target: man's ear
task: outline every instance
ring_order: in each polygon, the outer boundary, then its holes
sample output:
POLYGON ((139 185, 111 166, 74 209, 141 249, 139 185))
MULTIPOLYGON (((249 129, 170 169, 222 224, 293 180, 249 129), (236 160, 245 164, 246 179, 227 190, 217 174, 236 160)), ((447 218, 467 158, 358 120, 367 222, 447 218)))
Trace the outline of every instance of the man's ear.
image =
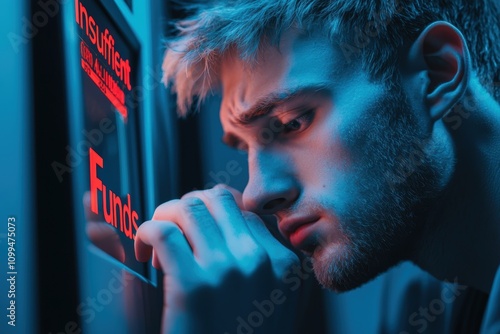
POLYGON ((464 38, 460 31, 448 22, 441 21, 437 21, 426 27, 410 48, 409 57, 410 64, 415 65, 427 75, 426 80, 420 81, 426 87, 422 87, 425 101, 425 104, 428 108, 430 118, 435 121, 445 116, 446 114, 463 95, 467 87, 470 74, 471 61, 469 52, 464 38))

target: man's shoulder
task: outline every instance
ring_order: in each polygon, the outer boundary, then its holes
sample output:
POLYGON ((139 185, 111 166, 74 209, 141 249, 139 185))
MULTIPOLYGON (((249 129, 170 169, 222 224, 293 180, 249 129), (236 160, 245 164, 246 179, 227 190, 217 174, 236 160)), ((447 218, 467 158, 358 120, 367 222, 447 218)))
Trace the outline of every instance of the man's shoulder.
POLYGON ((499 266, 496 273, 490 294, 488 303, 485 312, 481 329, 481 333, 485 334, 494 333, 500 333, 500 266, 499 266))
POLYGON ((410 262, 403 262, 367 284, 355 290, 337 295, 332 293, 327 296, 330 312, 330 323, 331 333, 429 333, 451 333, 456 326, 460 312, 467 299, 468 288, 462 285, 454 283, 454 278, 450 278, 448 282, 440 281, 410 262))
POLYGON ((329 310, 328 317, 330 333, 397 333, 401 334, 410 333, 477 333, 481 327, 481 334, 500 333, 500 266, 496 274, 493 288, 489 296, 482 292, 458 283, 456 279, 451 277, 446 281, 440 281, 410 262, 405 262, 393 268, 376 279, 355 290, 346 293, 338 294, 326 292, 326 300, 329 310))

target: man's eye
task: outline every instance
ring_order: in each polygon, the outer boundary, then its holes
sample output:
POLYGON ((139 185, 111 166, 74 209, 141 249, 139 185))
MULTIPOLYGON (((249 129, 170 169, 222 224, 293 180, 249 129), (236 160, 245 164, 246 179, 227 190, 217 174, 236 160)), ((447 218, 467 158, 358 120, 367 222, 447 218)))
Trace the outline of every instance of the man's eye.
POLYGON ((310 124, 311 123, 314 116, 313 110, 308 110, 300 116, 284 124, 283 125, 283 130, 282 132, 286 134, 292 132, 299 132, 307 128, 310 124))

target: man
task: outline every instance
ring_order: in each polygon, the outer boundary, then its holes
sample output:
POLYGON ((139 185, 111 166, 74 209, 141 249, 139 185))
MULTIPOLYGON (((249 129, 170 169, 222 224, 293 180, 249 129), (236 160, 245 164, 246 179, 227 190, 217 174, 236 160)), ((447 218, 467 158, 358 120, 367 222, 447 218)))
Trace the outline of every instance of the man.
POLYGON ((500 108, 495 82, 500 81, 499 12, 492 1, 403 1, 395 2, 254 0, 223 2, 197 6, 192 17, 178 24, 180 35, 170 42, 164 61, 165 80, 177 93, 179 112, 185 116, 197 96, 199 105, 208 92, 219 89, 222 99, 220 114, 226 144, 248 153, 249 181, 242 195, 222 184, 209 190, 192 192, 158 207, 151 221, 145 222, 136 233, 136 255, 141 262, 149 259, 153 249, 153 264, 165 272, 164 331, 201 333, 230 332, 252 310, 251 300, 272 301, 265 306, 274 314, 259 322, 259 332, 293 332, 292 318, 301 313, 299 295, 284 296, 283 279, 300 259, 271 234, 258 215, 275 215, 282 236, 311 260, 315 276, 324 287, 341 292, 357 288, 404 260, 410 260, 440 280, 452 278, 490 295, 480 327, 484 333, 500 333, 500 108))

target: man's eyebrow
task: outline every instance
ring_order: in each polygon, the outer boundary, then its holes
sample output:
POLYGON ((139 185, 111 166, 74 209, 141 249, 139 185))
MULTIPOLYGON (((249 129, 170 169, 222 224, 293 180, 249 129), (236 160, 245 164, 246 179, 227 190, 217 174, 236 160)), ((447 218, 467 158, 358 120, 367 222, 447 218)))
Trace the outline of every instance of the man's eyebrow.
POLYGON ((326 84, 318 84, 316 85, 300 86, 294 88, 272 93, 259 99, 255 104, 246 111, 237 116, 231 114, 230 120, 233 124, 242 125, 248 125, 256 120, 269 114, 277 107, 287 103, 297 97, 304 95, 312 94, 327 90, 328 88, 326 84))
MULTIPOLYGON (((323 92, 330 92, 329 88, 327 84, 318 84, 314 85, 310 85, 297 87, 296 88, 272 93, 260 99, 248 110, 237 117, 230 112, 229 122, 238 125, 247 125, 253 122, 259 118, 263 117, 273 112, 276 107, 283 105, 300 96, 308 95, 323 92)), ((239 137, 232 133, 223 133, 222 142, 231 147, 237 147, 241 141, 239 137)))

